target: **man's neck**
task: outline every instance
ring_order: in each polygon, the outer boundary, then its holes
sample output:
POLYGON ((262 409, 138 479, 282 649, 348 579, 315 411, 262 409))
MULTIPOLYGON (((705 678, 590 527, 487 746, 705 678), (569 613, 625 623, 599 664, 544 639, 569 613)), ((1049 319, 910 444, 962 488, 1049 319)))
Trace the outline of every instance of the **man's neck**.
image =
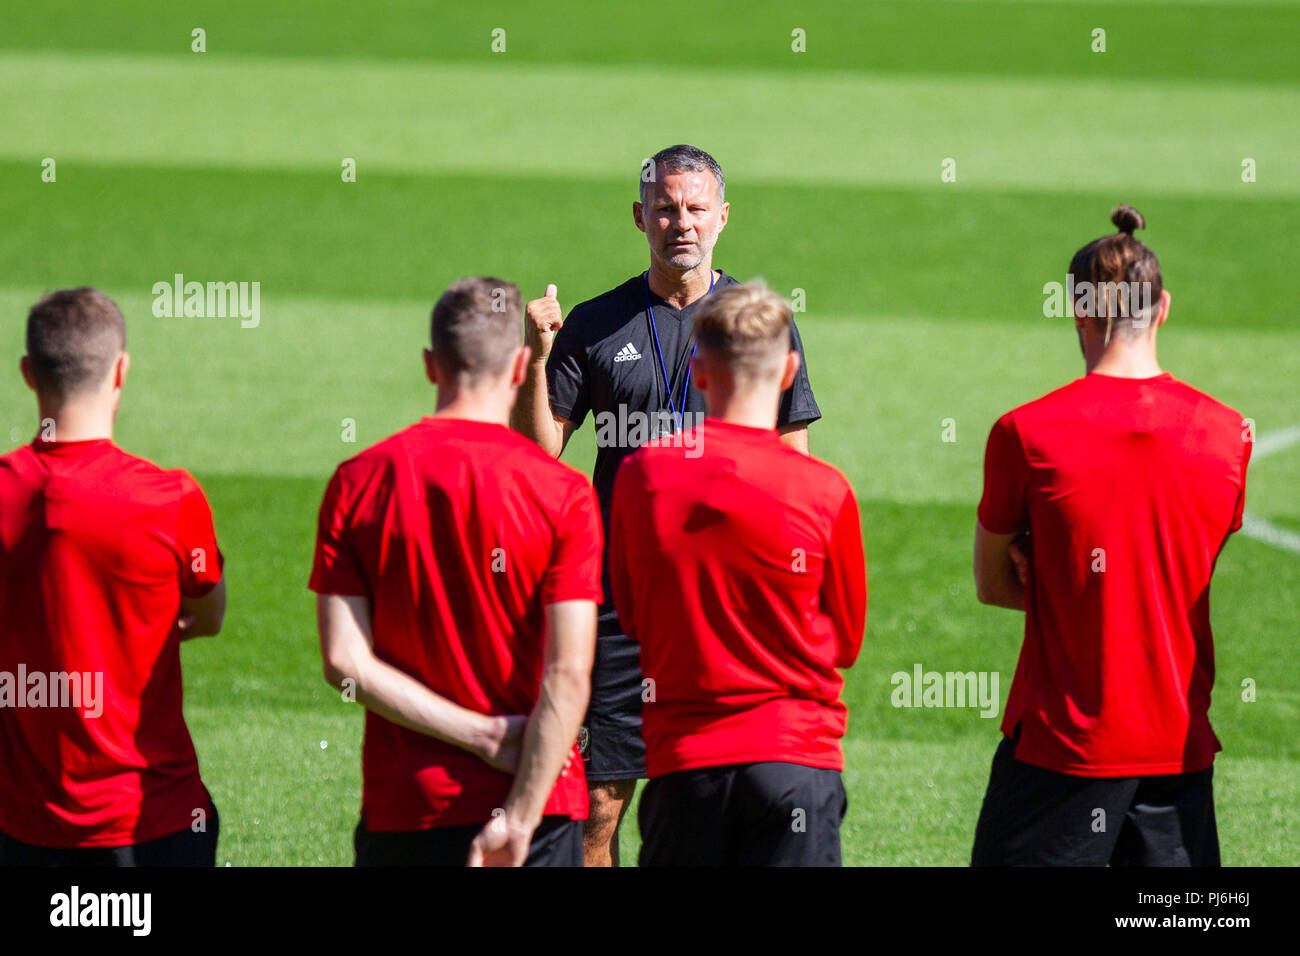
POLYGON ((662 299, 678 310, 682 309, 706 295, 713 283, 713 273, 711 259, 702 262, 694 269, 686 271, 674 270, 656 261, 652 261, 649 272, 649 284, 652 291, 662 299))
POLYGON ((38 435, 56 442, 67 442, 105 439, 112 440, 113 436, 114 417, 112 412, 100 409, 92 409, 73 404, 66 404, 56 407, 40 404, 37 409, 41 419, 38 435))
POLYGON ((1113 341, 1110 346, 1086 358, 1086 372, 1122 378, 1147 378, 1162 375, 1162 370, 1158 363, 1154 346, 1144 344, 1126 345, 1118 341, 1113 341))
POLYGON ((755 428, 774 430, 777 426, 779 395, 758 394, 740 395, 724 395, 716 391, 707 391, 706 396, 709 416, 720 419, 728 423, 755 428))
POLYGON ((438 398, 434 417, 461 419, 508 426, 511 408, 511 396, 493 391, 452 390, 439 387, 438 398))

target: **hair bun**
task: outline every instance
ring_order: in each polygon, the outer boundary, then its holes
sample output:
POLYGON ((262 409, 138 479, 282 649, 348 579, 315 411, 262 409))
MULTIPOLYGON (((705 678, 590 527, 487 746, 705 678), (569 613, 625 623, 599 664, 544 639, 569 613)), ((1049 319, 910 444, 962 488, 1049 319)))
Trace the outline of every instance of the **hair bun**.
POLYGON ((1142 215, 1133 206, 1125 204, 1114 208, 1111 214, 1111 220, 1121 233, 1132 235, 1135 230, 1145 228, 1145 221, 1142 215))

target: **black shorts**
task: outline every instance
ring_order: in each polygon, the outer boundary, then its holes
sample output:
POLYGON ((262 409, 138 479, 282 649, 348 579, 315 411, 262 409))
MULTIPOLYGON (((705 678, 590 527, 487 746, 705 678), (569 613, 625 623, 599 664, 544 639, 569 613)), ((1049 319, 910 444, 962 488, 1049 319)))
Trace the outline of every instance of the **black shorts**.
POLYGON ((215 804, 211 804, 202 832, 196 832, 190 827, 153 840, 119 847, 89 848, 50 848, 27 844, 0 832, 0 867, 214 867, 216 862, 216 850, 219 834, 219 817, 215 804))
POLYGON ((645 746, 641 735, 642 683, 638 644, 603 621, 598 633, 589 707, 580 736, 587 780, 594 782, 632 780, 646 777, 645 746))
POLYGON ((781 762, 761 762, 682 771, 651 779, 642 793, 638 820, 642 839, 639 866, 841 866, 840 828, 848 803, 840 772, 781 762))
POLYGON ((1014 759, 1016 739, 1004 737, 994 756, 989 783, 977 826, 972 854, 972 866, 1220 866, 1220 857, 1212 788, 1213 767, 1194 773, 1118 778, 1091 778, 1055 772, 1014 759))
MULTIPOLYGON (((471 843, 483 828, 483 824, 429 828, 424 830, 395 832, 372 832, 365 829, 365 821, 362 817, 354 833, 355 865, 359 867, 465 867, 471 843)), ((559 816, 546 816, 534 833, 525 867, 559 866, 581 867, 583 863, 582 822, 559 816)))

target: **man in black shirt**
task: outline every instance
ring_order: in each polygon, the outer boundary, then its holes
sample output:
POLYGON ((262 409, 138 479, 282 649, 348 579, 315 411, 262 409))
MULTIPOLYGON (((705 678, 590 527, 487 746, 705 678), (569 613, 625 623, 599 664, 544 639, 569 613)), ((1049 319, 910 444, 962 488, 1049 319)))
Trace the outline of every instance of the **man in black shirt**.
MULTIPOLYGON (((650 438, 679 433, 683 424, 698 424, 705 412, 704 396, 690 384, 690 360, 694 352, 693 312, 710 292, 738 281, 712 265, 714 246, 728 218, 724 175, 712 156, 692 146, 672 146, 646 162, 632 216, 650 246, 650 269, 607 292, 575 307, 564 320, 553 284, 526 308, 525 338, 532 351, 531 366, 514 408, 511 425, 557 457, 590 411, 595 419, 598 448, 593 480, 607 529, 616 470, 626 455, 650 438)), ((618 827, 634 793, 636 780, 645 776, 644 747, 640 732, 642 703, 653 691, 642 683, 638 646, 621 632, 610 589, 606 563, 590 704, 581 737, 592 805, 583 838, 586 865, 618 864, 618 827)), ((807 425, 821 416, 810 385, 798 329, 792 327, 793 345, 802 360, 794 384, 782 394, 777 422, 784 441, 807 454, 807 425)))

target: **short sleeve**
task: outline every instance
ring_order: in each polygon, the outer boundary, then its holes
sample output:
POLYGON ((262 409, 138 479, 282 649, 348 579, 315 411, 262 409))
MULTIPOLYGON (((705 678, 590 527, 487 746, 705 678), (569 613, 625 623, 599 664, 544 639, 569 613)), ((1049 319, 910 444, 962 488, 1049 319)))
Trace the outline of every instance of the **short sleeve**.
POLYGON ((369 589, 359 564, 352 539, 347 489, 340 468, 333 476, 326 490, 319 513, 314 564, 308 587, 319 594, 330 594, 350 596, 368 596, 369 589))
POLYGON ((1241 463, 1240 486, 1237 500, 1231 525, 1229 529, 1229 534, 1235 533, 1241 529, 1244 517, 1244 510, 1246 494, 1247 471, 1254 445, 1253 441, 1243 441, 1243 454, 1241 463))
POLYGON ((590 409, 591 393, 587 350, 573 312, 556 334, 546 366, 548 393, 552 413, 578 425, 582 423, 590 409))
POLYGON ((601 561, 603 542, 600 515, 595 494, 590 482, 583 478, 575 486, 557 523, 557 534, 550 561, 541 583, 540 592, 543 605, 572 600, 590 600, 599 604, 602 600, 601 561))
POLYGON ((978 511, 979 524, 993 534, 1016 534, 1025 529, 1027 522, 1026 495, 1030 471, 1027 458, 1011 413, 1007 413, 994 424, 987 441, 984 464, 984 488, 978 511))
POLYGON ((188 472, 181 471, 182 495, 178 511, 177 536, 182 561, 181 582, 181 594, 188 598, 200 598, 205 596, 221 581, 225 560, 218 546, 212 512, 205 495, 198 483, 188 472))
POLYGON ((801 337, 796 325, 792 322, 791 331, 792 347, 800 355, 800 365, 793 383, 782 395, 778 411, 778 425, 786 425, 792 423, 816 421, 822 417, 810 383, 806 358, 801 337))

